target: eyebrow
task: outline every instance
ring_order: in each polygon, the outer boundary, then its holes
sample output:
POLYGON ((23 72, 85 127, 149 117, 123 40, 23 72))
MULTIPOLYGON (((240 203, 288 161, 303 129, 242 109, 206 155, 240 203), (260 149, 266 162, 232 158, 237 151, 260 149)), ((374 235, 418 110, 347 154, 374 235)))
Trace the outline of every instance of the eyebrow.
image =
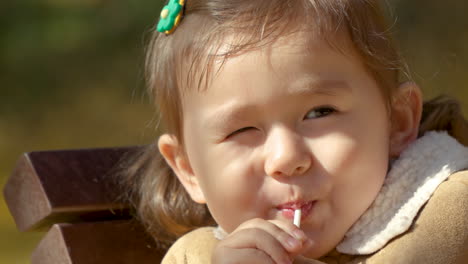
POLYGON ((205 126, 209 128, 222 129, 228 127, 228 123, 235 123, 243 121, 241 117, 246 113, 253 111, 258 107, 250 104, 237 103, 233 102, 229 102, 217 108, 215 112, 209 115, 205 122, 205 126))
POLYGON ((319 81, 311 79, 306 78, 299 82, 296 82, 292 88, 289 88, 289 93, 292 95, 313 95, 317 94, 326 95, 336 95, 342 93, 353 93, 351 88, 346 81, 340 80, 319 80, 319 81))
MULTIPOLYGON (((321 80, 319 81, 306 79, 302 81, 294 83, 293 87, 288 89, 288 94, 292 96, 307 97, 317 95, 335 96, 339 94, 349 94, 353 92, 347 82, 339 80, 321 80)), ((243 121, 241 117, 246 113, 257 110, 258 106, 246 103, 229 102, 219 107, 218 107, 214 113, 209 115, 205 124, 209 128, 223 128, 227 127, 227 121, 232 122, 239 122, 243 121)))

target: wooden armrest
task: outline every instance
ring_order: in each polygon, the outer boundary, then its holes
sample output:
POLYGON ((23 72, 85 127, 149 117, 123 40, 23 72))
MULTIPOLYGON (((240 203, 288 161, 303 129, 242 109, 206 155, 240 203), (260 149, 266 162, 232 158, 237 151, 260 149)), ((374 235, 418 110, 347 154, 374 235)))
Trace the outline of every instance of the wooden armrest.
POLYGON ((128 218, 128 206, 116 202, 119 194, 112 179, 110 173, 124 153, 137 149, 136 148, 119 148, 49 151, 34 152, 26 153, 20 158, 11 176, 4 187, 4 196, 6 202, 19 230, 26 231, 47 227, 56 222, 67 222, 82 221, 87 219, 98 220, 113 218, 128 218))
POLYGON ((153 264, 160 263, 164 253, 164 251, 157 250, 154 240, 145 233, 142 227, 132 221, 117 221, 108 221, 89 223, 67 224, 55 224, 41 241, 35 250, 32 255, 32 264, 40 264, 44 263, 51 264, 57 263, 64 264, 80 264, 113 263, 129 264, 138 263, 149 263, 153 264))

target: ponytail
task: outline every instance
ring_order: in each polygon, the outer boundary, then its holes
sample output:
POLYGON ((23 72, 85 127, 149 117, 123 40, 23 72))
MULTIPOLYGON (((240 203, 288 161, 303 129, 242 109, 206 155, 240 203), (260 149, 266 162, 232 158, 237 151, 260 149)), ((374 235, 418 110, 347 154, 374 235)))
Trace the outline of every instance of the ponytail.
POLYGON ((180 236, 198 227, 215 224, 206 206, 193 202, 188 194, 180 183, 170 167, 167 164, 157 148, 156 144, 151 144, 141 148, 128 159, 127 164, 120 178, 120 185, 124 194, 124 198, 126 202, 131 204, 137 215, 138 220, 143 224, 149 233, 153 236, 160 247, 166 249, 180 236))
POLYGON ((464 118, 460 104, 457 100, 444 95, 442 95, 428 101, 424 102, 422 117, 420 124, 419 136, 422 136, 425 132, 433 130, 440 131, 447 131, 449 135, 450 135, 459 141, 462 145, 468 146, 468 121, 464 118))

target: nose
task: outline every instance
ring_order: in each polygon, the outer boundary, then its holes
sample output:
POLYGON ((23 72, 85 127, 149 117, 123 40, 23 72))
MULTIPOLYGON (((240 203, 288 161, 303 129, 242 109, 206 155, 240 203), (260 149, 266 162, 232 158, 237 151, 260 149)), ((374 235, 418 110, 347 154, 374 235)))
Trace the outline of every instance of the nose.
POLYGON ((312 157, 304 139, 294 131, 284 127, 278 128, 271 132, 265 143, 265 163, 264 165, 266 174, 273 177, 289 176, 300 175, 306 172, 310 168, 312 161, 311 162, 312 157))

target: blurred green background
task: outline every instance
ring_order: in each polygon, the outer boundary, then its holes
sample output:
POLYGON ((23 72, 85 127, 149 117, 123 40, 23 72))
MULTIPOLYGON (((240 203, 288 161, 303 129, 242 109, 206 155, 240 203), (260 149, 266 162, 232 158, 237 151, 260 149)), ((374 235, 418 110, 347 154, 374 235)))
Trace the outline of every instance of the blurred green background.
MULTIPOLYGON (((154 138, 154 112, 144 91, 143 70, 143 53, 145 40, 156 22, 163 1, 45 0, 0 1, 0 188, 4 185, 18 158, 24 151, 39 150, 102 147, 143 144, 154 138)), ((392 28, 413 71, 413 77, 423 88, 426 99, 441 93, 453 95, 462 101, 465 113, 468 108, 468 38, 468 19, 465 13, 468 9, 468 2, 456 0, 437 1, 433 0, 420 1, 388 0, 389 9, 397 19, 392 28)), ((0 202, 0 263, 29 263, 30 253, 43 234, 23 234, 18 232, 2 198, 0 202)))

